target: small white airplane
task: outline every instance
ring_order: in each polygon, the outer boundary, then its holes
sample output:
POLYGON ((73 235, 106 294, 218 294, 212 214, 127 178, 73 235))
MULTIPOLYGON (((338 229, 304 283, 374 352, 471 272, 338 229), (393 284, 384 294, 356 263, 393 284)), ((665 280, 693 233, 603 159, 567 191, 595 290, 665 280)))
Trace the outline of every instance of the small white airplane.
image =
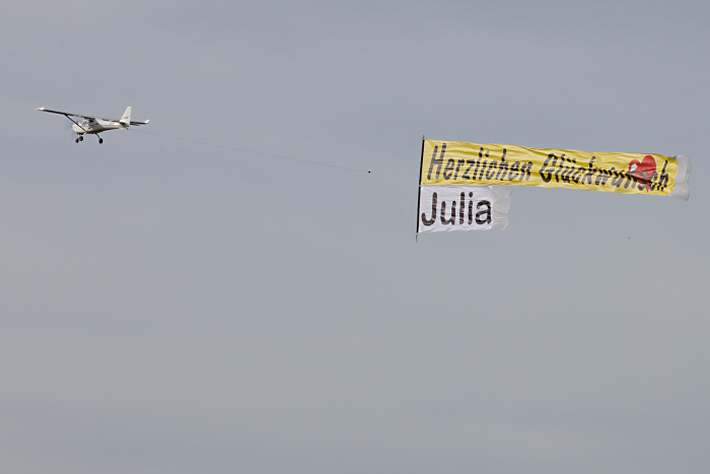
POLYGON ((105 131, 118 129, 125 130, 131 125, 146 125, 150 120, 142 121, 131 121, 131 108, 129 105, 120 120, 99 118, 94 116, 89 116, 53 110, 42 107, 35 109, 41 111, 63 115, 73 122, 72 129, 77 135, 75 142, 78 143, 83 140, 85 134, 96 134, 99 139, 99 144, 103 143, 103 139, 98 134, 105 131), (83 119, 80 124, 77 120, 72 119, 72 117, 83 119))

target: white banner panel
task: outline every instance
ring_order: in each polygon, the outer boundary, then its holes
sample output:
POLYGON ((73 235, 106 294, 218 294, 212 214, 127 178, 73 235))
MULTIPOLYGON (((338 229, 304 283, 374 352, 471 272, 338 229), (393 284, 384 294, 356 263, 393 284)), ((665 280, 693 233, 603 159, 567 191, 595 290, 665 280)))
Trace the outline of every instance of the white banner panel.
POLYGON ((447 185, 443 186, 420 186, 420 192, 419 211, 417 233, 444 231, 473 230, 502 230, 508 225, 507 214, 510 203, 511 189, 498 186, 464 186, 447 185))

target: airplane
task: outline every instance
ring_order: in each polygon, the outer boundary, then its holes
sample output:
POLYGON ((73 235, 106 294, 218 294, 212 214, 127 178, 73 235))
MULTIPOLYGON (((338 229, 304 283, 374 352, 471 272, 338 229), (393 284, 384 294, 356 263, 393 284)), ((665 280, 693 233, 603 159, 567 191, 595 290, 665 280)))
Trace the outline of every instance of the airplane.
POLYGON ((120 120, 99 118, 94 116, 89 116, 47 109, 46 107, 37 108, 36 110, 63 115, 73 122, 72 129, 77 135, 75 142, 78 143, 83 140, 85 134, 96 134, 100 145, 104 141, 98 134, 105 131, 118 129, 125 130, 131 125, 146 125, 150 120, 142 121, 131 121, 131 108, 129 105, 120 120), (76 120, 72 119, 72 117, 84 119, 80 123, 76 120))

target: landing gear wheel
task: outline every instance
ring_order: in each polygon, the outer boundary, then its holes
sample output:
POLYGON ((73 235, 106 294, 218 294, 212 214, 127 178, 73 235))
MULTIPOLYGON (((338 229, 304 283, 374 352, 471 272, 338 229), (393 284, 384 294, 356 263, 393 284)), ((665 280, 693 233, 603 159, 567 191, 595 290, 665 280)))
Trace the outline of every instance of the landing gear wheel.
POLYGON ((79 136, 79 141, 83 141, 84 138, 83 135, 81 136, 79 136))
POLYGON ((78 144, 80 141, 79 137, 78 137, 74 140, 76 141, 74 142, 78 144))
POLYGON ((99 138, 99 144, 102 144, 104 140, 101 138, 99 138))

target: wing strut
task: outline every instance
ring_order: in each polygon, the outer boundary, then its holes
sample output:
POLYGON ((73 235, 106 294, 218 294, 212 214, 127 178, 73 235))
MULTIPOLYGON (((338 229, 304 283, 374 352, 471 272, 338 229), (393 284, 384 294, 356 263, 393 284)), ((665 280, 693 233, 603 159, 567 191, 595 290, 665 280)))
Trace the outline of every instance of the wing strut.
POLYGON ((88 133, 88 131, 77 122, 70 117, 70 116, 65 114, 65 117, 71 121, 84 131, 86 133, 88 133))

